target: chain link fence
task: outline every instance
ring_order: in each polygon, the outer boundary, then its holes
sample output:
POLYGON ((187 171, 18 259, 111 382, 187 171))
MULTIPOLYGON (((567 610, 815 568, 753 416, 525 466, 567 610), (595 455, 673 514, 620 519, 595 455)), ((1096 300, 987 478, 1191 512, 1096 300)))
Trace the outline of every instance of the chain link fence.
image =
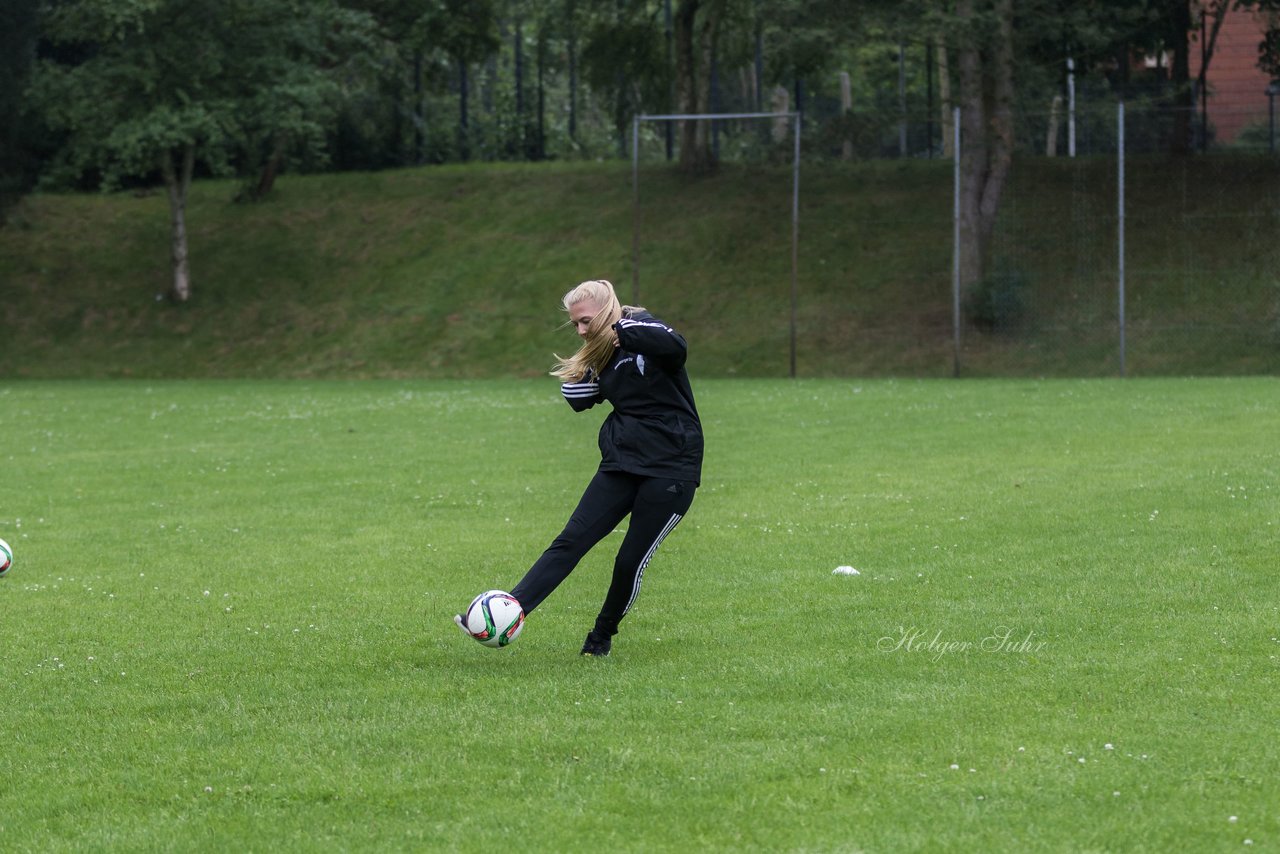
MULTIPOLYGON (((956 169, 952 155, 953 125, 937 112, 909 115, 890 111, 848 112, 814 98, 804 116, 800 204, 799 295, 792 312, 800 375, 895 374, 923 376, 1079 376, 1255 374, 1280 372, 1280 158, 1274 118, 1265 109, 1204 115, 1151 103, 1096 103, 1069 111, 1061 105, 1017 115, 1013 161, 1002 195, 983 279, 958 294, 954 286, 956 169), (830 188, 852 182, 856 199, 839 209, 830 188), (825 266, 827 257, 851 257, 846 267, 825 266)), ((790 144, 758 125, 722 130, 717 154, 726 161, 766 162, 790 144)), ((778 184, 778 228, 785 226, 784 186, 778 184)), ((653 138, 644 157, 660 159, 661 140, 653 138)))
POLYGON ((1249 115, 1228 116, 1242 132, 1210 143, 1212 128, 1200 116, 1141 104, 1092 108, 1076 113, 1074 152, 1049 132, 1070 133, 1069 118, 1060 114, 1023 116, 1019 144, 1001 206, 986 278, 963 296, 961 371, 983 374, 1141 375, 1267 373, 1280 369, 1280 161, 1249 115), (1183 141, 1182 151, 1171 151, 1175 139, 1183 141))

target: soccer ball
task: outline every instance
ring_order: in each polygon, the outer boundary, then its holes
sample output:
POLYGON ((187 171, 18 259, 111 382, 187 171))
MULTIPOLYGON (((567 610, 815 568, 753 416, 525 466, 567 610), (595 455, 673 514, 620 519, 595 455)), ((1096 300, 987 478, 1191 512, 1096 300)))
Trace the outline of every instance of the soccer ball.
POLYGON ((4 540, 0 539, 0 577, 3 577, 9 570, 12 565, 13 556, 11 547, 4 540))
POLYGON ((524 624, 524 613, 518 601, 509 593, 498 590, 490 590, 475 597, 467 608, 462 621, 463 628, 477 641, 489 647, 504 647, 514 642, 521 632, 524 624))

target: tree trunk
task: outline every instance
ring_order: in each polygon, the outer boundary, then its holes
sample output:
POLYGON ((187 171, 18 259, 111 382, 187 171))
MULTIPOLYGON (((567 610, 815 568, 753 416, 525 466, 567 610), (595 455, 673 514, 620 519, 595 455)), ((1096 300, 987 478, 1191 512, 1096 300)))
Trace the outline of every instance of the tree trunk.
POLYGON ((1045 156, 1052 158, 1057 156, 1057 139, 1059 131, 1060 117, 1062 109, 1063 99, 1061 94, 1055 94, 1051 102, 1048 130, 1046 136, 1045 156))
MULTIPOLYGON (((959 283, 963 292, 982 278, 983 256, 979 238, 980 230, 978 222, 980 203, 987 174, 987 150, 985 132, 985 106, 982 94, 982 60, 980 47, 971 33, 957 53, 961 132, 960 143, 960 238, 959 283)), ((956 15, 971 27, 974 19, 973 0, 957 0, 956 15)))
POLYGON ((942 151, 944 159, 951 159, 954 155, 954 122, 950 72, 948 62, 948 51, 944 42, 939 41, 936 48, 936 60, 939 86, 940 117, 942 137, 942 151))
POLYGON ((978 32, 973 0, 957 0, 956 13, 967 26, 967 35, 958 56, 961 111, 960 286, 966 290, 984 277, 989 265, 991 239, 1012 160, 1013 138, 1012 0, 994 0, 990 9, 995 21, 994 29, 987 33, 978 32))
POLYGON ((1190 153, 1191 137, 1191 121, 1194 108, 1194 95, 1190 84, 1189 43, 1191 23, 1190 5, 1186 3, 1175 3, 1172 25, 1173 59, 1169 75, 1174 93, 1174 125, 1170 148, 1172 154, 1183 155, 1190 153))
MULTIPOLYGON (((678 112, 690 114, 706 114, 709 109, 711 68, 719 27, 728 0, 681 0, 673 19, 676 60, 676 91, 678 112)), ((686 120, 680 123, 680 168, 692 174, 702 174, 714 170, 715 161, 710 144, 710 127, 707 121, 686 120)))
POLYGON ((540 161, 546 159, 546 128, 545 124, 546 94, 545 72, 547 47, 546 24, 541 22, 538 29, 536 58, 537 62, 537 105, 536 124, 537 132, 534 146, 533 159, 540 161))
POLYGON ((513 39, 514 68, 515 122, 514 137, 507 147, 510 154, 519 159, 527 159, 528 141, 526 137, 527 124, 525 115, 524 92, 524 54, 523 21, 517 18, 513 39))
POLYGON ((185 210, 194 164, 194 143, 188 143, 180 152, 182 160, 180 168, 174 166, 175 151, 167 150, 161 154, 160 165, 169 200, 171 228, 171 257, 173 281, 169 296, 174 302, 185 302, 190 299, 191 291, 185 210))
POLYGON ((459 116, 458 137, 460 158, 464 163, 470 160, 470 142, 468 112, 469 84, 466 61, 458 57, 459 116))
POLYGON ((988 96, 989 100, 987 133, 990 140, 988 171, 981 202, 981 234, 984 263, 984 269, 1000 204, 1011 167, 1014 145, 1013 103, 1014 99, 1013 70, 1013 0, 995 0, 996 26, 988 74, 988 96))
POLYGON ((286 147, 285 133, 278 133, 273 136, 271 151, 259 174, 259 179, 252 194, 252 201, 258 201, 264 198, 273 190, 275 181, 284 158, 286 147))
POLYGON ((414 102, 412 111, 414 126, 414 147, 413 156, 415 165, 422 165, 425 160, 425 117, 423 111, 423 93, 422 89, 423 61, 423 53, 421 49, 414 49, 413 54, 413 86, 414 102))
POLYGON ((1199 72, 1197 88, 1201 103, 1201 151, 1205 150, 1208 144, 1209 123, 1208 108, 1208 72, 1215 50, 1216 42, 1231 4, 1231 0, 1217 0, 1217 3, 1208 3, 1201 10, 1202 19, 1201 28, 1203 43, 1201 49, 1201 64, 1199 72), (1211 22, 1211 28, 1206 28, 1205 24, 1211 22))
POLYGON ((577 108, 578 104, 577 33, 576 24, 571 17, 568 45, 568 66, 569 108, 568 131, 570 142, 577 144, 577 108))
POLYGON ((843 130, 841 159, 846 161, 853 160, 853 142, 850 130, 852 107, 851 80, 848 71, 840 71, 838 75, 842 118, 846 124, 843 130))

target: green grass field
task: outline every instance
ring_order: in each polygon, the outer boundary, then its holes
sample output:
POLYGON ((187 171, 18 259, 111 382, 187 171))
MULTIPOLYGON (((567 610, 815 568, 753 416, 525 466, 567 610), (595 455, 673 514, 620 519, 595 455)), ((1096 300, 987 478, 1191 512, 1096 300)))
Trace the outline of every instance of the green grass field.
POLYGON ((1275 573, 1280 502, 1280 399, 1275 380, 695 380, 709 441, 705 480, 690 514, 648 568, 644 590, 607 660, 576 656, 604 591, 615 538, 607 539, 532 618, 513 648, 490 651, 457 635, 449 617, 481 589, 511 586, 560 527, 595 465, 599 413, 571 414, 550 379, 474 381, 0 382, 0 536, 15 548, 15 566, 0 583, 0 781, 0 849, 7 851, 293 851, 344 850, 1237 851, 1280 847, 1275 700, 1280 684, 1280 580, 1275 573))

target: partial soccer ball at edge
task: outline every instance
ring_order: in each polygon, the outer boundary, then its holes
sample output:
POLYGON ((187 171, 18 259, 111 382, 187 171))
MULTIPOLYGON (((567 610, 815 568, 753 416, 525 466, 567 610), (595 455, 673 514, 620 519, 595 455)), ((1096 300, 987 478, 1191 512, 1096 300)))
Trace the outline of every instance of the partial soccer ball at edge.
POLYGON ((491 647, 504 647, 514 642, 523 629, 525 615, 518 601, 509 593, 499 590, 490 590, 474 598, 463 615, 463 625, 473 638, 483 645, 491 647))
POLYGON ((3 577, 9 570, 12 565, 13 558, 12 549, 4 540, 0 539, 0 577, 3 577))

